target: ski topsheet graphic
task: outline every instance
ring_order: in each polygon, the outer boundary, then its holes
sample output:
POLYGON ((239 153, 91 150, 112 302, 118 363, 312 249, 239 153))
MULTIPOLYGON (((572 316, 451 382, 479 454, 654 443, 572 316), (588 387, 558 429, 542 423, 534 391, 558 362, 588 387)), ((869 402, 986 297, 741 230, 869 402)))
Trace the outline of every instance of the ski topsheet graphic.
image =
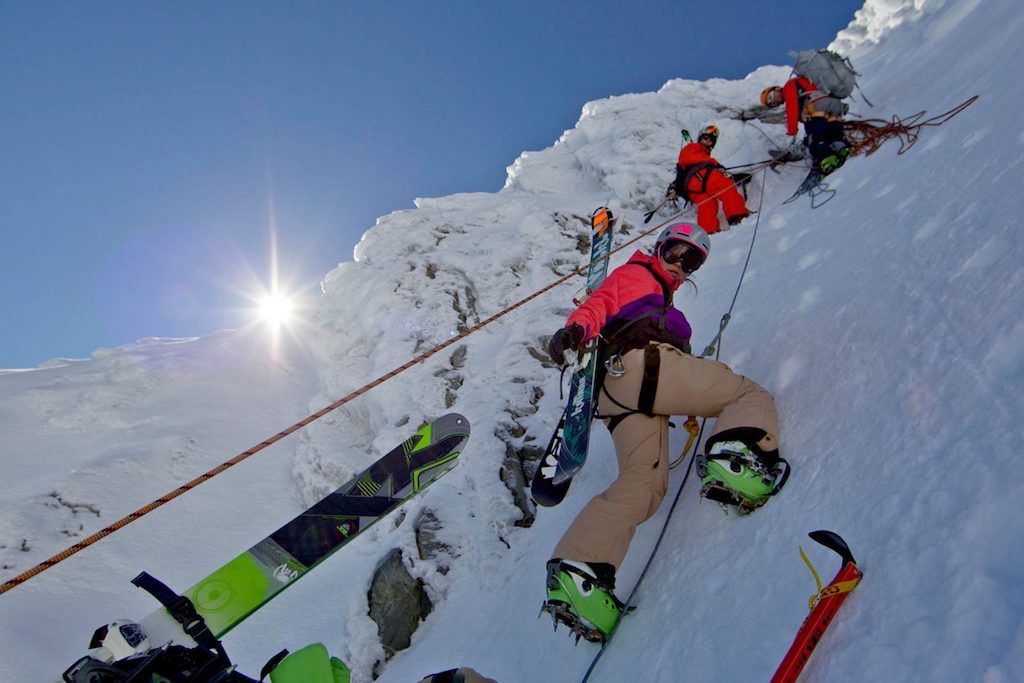
POLYGON ((591 221, 592 226, 590 263, 587 278, 587 294, 592 293, 602 282, 607 274, 608 266, 608 257, 610 253, 613 239, 613 232, 615 220, 610 210, 605 207, 600 207, 592 214, 591 221))
MULTIPOLYGON (((596 338, 583 351, 576 367, 572 370, 567 405, 546 452, 539 465, 531 486, 531 493, 536 503, 546 506, 557 505, 566 495, 571 479, 584 465, 587 457, 591 425, 594 409, 594 388, 598 358, 598 348, 596 338)), ((592 215, 591 257, 586 290, 588 295, 598 287, 606 276, 613 237, 615 220, 610 210, 601 206, 592 215)))
MULTIPOLYGON (((452 412, 426 424, 407 440, 383 456, 361 473, 265 538, 184 592, 215 636, 220 637, 336 551, 455 466, 470 434, 469 420, 452 412)), ((189 645, 180 626, 163 608, 148 616, 141 624, 153 642, 173 641, 189 645)))

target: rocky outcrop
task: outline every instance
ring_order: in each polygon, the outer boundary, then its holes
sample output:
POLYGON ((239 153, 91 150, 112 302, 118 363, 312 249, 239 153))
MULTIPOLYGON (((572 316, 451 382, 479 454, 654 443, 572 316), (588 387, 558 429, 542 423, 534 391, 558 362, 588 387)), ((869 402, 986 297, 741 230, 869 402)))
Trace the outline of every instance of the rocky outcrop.
POLYGON ((385 662, 399 651, 409 647, 411 636, 421 622, 431 611, 433 606, 424 589, 423 580, 412 578, 405 566, 401 550, 395 548, 387 556, 375 572, 368 595, 369 616, 378 625, 378 634, 385 652, 385 662))

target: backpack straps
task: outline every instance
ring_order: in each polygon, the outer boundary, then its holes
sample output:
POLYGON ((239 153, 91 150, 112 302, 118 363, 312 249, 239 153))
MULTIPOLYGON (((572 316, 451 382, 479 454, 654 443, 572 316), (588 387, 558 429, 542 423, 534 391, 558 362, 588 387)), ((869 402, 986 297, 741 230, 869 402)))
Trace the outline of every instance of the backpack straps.
POLYGON ((605 342, 603 350, 602 360, 622 352, 621 343, 616 343, 624 333, 636 324, 660 314, 659 329, 665 329, 665 317, 673 302, 673 293, 670 287, 659 277, 651 264, 636 262, 627 262, 626 266, 631 265, 641 267, 648 271, 661 288, 664 302, 663 307, 659 310, 650 312, 618 325, 613 323, 612 329, 605 328, 601 336, 605 342))
POLYGON ((625 412, 614 415, 604 416, 595 413, 595 417, 608 420, 608 427, 610 434, 625 419, 635 414, 642 414, 650 417, 654 417, 653 407, 657 391, 660 369, 660 351, 655 343, 650 343, 644 350, 644 372, 638 399, 638 406, 635 410, 623 404, 613 397, 602 384, 600 390, 616 405, 623 408, 625 412))
MULTIPOLYGON (((653 408, 658 386, 660 367, 660 352, 655 342, 649 342, 644 348, 644 372, 639 393, 637 409, 632 409, 616 400, 604 387, 606 369, 603 357, 599 363, 598 393, 603 391, 614 404, 626 410, 626 412, 611 416, 595 416, 609 419, 608 428, 611 433, 626 418, 634 414, 643 414, 649 417, 654 417, 653 408)), ((666 322, 665 318, 673 300, 673 293, 670 287, 659 277, 651 264, 631 262, 626 264, 644 267, 662 288, 664 304, 660 312, 659 327, 664 329, 666 322)), ((636 323, 655 316, 660 311, 653 311, 622 325, 607 336, 606 355, 610 356, 621 353, 621 349, 615 350, 614 343, 615 337, 620 335, 636 323)))
POLYGON ((723 165, 710 161, 701 161, 684 167, 677 164, 677 179, 676 183, 677 189, 677 193, 687 201, 692 203, 691 193, 688 188, 692 178, 701 172, 706 170, 703 176, 698 176, 701 181, 700 194, 707 194, 707 185, 711 171, 717 169, 724 169, 723 165))
POLYGON ((638 411, 650 417, 654 416, 653 408, 658 386, 660 367, 660 351, 654 343, 650 343, 644 349, 644 373, 639 393, 638 406, 638 411))

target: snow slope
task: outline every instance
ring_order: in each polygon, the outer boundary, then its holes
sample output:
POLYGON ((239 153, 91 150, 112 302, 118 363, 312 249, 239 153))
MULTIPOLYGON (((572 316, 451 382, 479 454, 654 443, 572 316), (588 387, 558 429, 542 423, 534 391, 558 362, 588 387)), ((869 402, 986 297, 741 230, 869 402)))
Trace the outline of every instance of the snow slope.
MULTIPOLYGON (((591 680, 763 680, 769 678, 804 616, 813 584, 795 549, 800 542, 827 577, 839 563, 804 536, 813 529, 830 528, 845 536, 867 575, 805 670, 806 680, 1014 681, 1024 659, 1024 535, 1013 509, 1024 494, 1019 458, 1024 370, 1024 254, 1015 204, 1024 158, 1021 10, 1015 1, 870 0, 835 43, 852 57, 874 110, 856 100, 854 111, 872 117, 944 112, 976 93, 980 101, 898 157, 894 141, 870 158, 855 159, 829 180, 838 196, 816 212, 803 201, 781 206, 804 174, 798 167, 757 178, 751 197, 765 187, 753 257, 722 345, 722 360, 774 392, 782 421, 782 444, 795 472, 783 496, 747 519, 728 519, 689 482, 636 604, 591 680)), ((516 159, 503 191, 417 200, 418 209, 385 216, 362 238, 354 257, 324 277, 322 298, 300 334, 276 351, 258 326, 192 340, 152 340, 31 371, 0 374, 0 577, 11 577, 181 483, 546 285, 585 261, 585 215, 601 202, 613 207, 632 239, 671 177, 679 129, 714 122, 723 130, 716 155, 726 166, 764 159, 769 137, 783 141, 782 127, 732 119, 789 68, 763 67, 741 81, 670 81, 660 91, 594 101, 554 146, 516 159)), ((370 576, 390 548, 402 547, 414 575, 424 578, 436 606, 406 649, 381 668, 381 682, 406 681, 453 666, 470 665, 500 681, 579 680, 596 651, 537 619, 547 555, 575 513, 615 475, 608 432, 597 426, 590 460, 563 506, 540 511, 529 529, 499 473, 509 451, 544 442, 559 415, 558 372, 538 361, 544 340, 567 315, 579 278, 531 302, 445 351, 0 598, 0 680, 51 680, 81 654, 94 627, 117 616, 142 617, 153 601, 127 582, 143 568, 181 589, 226 561, 406 436, 410 425, 451 408, 469 416, 474 430, 463 464, 389 523, 380 524, 230 633, 225 644, 244 670, 253 674, 272 653, 320 639, 365 681, 382 651, 366 611, 370 576), (412 526, 425 508, 437 513, 455 557, 418 561, 412 526)), ((695 329, 695 350, 713 337, 733 295, 755 225, 752 220, 713 238, 711 259, 696 277, 700 292, 676 297, 695 329)), ((620 575, 620 594, 632 588, 668 507, 640 530, 620 575)))

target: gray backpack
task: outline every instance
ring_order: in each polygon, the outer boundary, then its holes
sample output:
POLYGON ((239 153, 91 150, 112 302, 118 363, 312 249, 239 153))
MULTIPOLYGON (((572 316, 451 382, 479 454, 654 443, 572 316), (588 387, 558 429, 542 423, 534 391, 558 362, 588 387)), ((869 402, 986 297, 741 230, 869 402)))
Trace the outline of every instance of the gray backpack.
POLYGON ((792 74, 804 77, 810 80, 821 90, 838 99, 842 99, 850 96, 856 86, 856 76, 860 75, 854 70, 848 59, 832 51, 822 49, 801 51, 795 55, 796 59, 792 74))

